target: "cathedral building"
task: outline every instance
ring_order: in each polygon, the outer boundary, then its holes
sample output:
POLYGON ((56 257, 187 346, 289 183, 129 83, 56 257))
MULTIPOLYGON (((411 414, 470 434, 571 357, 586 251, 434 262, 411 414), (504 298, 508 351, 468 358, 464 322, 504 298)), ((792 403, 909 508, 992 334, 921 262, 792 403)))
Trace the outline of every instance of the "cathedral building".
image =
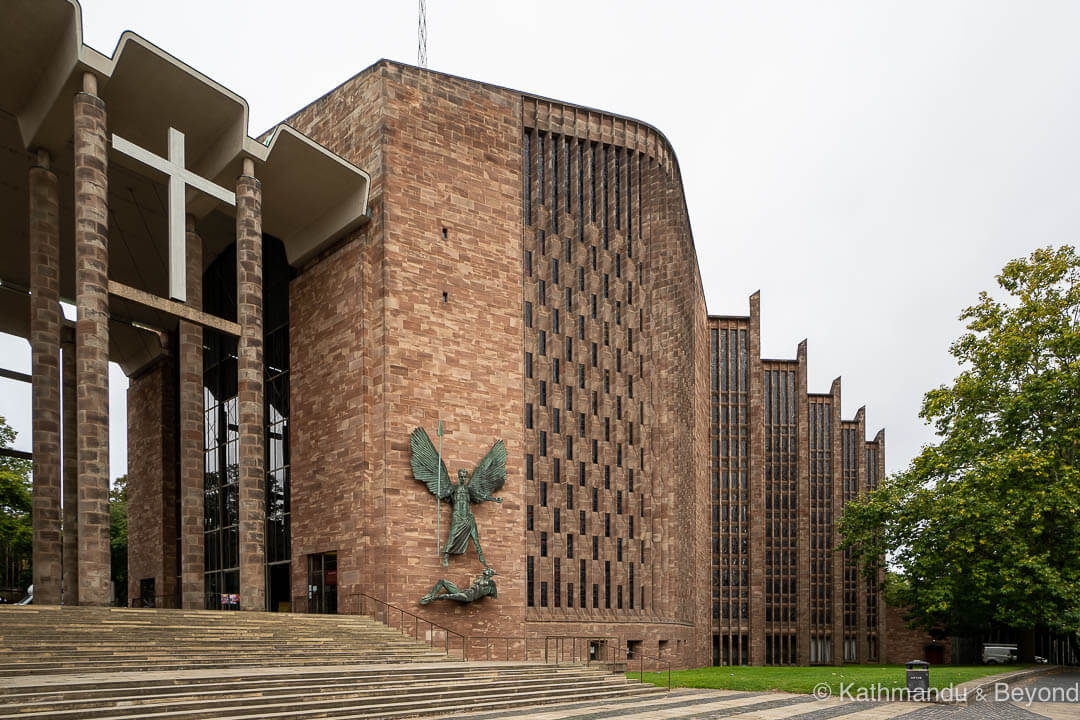
POLYGON ((485 646, 508 638, 596 637, 676 665, 883 662, 890 657, 880 585, 836 551, 842 506, 882 482, 884 433, 867 442, 864 411, 842 419, 839 379, 824 393, 808 387, 806 343, 790 358, 761 358, 759 296, 751 296, 748 317, 708 314, 677 159, 661 131, 641 121, 382 59, 260 136, 249 136, 246 101, 145 39, 126 32, 110 57, 81 43, 81 7, 73 0, 13 0, 0 9, 0 223, 0 330, 29 339, 32 347, 35 602, 109 604, 107 362, 118 362, 128 378, 129 585, 119 591, 121 603, 220 610, 356 613, 378 600, 405 609, 485 646), (473 504, 478 537, 498 594, 466 603, 418 603, 439 579, 465 587, 485 569, 472 544, 441 565, 452 508, 436 501, 411 469, 410 433, 425 427, 451 474, 472 469, 500 438, 508 453, 501 501, 473 504), (78 321, 65 321, 60 300, 75 303, 78 321))

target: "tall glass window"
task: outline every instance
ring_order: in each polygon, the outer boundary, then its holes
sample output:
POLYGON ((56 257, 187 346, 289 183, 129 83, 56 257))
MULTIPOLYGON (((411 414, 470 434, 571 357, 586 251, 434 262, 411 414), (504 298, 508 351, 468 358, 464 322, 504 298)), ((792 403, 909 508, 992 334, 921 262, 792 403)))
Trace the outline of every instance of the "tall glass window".
MULTIPOLYGON (((205 602, 208 609, 238 610, 244 592, 239 583, 238 496, 237 339, 211 330, 204 330, 204 518, 205 602)), ((292 275, 281 242, 264 236, 263 263, 265 422, 266 515, 265 552, 267 567, 267 609, 276 610, 289 601, 290 515, 289 482, 289 400, 288 283, 292 275)), ((234 244, 222 252, 204 273, 204 312, 236 321, 236 253, 234 244)))

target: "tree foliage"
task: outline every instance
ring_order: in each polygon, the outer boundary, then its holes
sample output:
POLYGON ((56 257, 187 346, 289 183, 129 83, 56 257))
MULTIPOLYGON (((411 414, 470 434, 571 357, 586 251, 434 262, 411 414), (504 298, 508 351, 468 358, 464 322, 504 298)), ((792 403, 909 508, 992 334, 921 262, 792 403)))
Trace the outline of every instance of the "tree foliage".
POLYGON ((914 621, 923 627, 943 626, 958 632, 1002 624, 1016 628, 1044 627, 1075 634, 1080 628, 1080 473, 1076 466, 1080 427, 1080 260, 1074 247, 1045 248, 1008 263, 997 277, 1000 300, 985 292, 961 316, 967 331, 949 348, 962 369, 952 384, 926 392, 920 415, 935 428, 940 442, 925 447, 906 470, 887 479, 879 490, 846 508, 840 527, 846 541, 873 572, 886 554, 903 578, 887 591, 910 609, 914 621))
POLYGON ((111 580, 117 584, 121 597, 126 597, 127 591, 128 543, 128 507, 127 476, 123 475, 113 480, 109 495, 111 568, 111 580))
MULTIPOLYGON (((31 462, 23 459, 0 456, 0 552, 4 560, 0 573, 0 583, 7 587, 17 586, 23 591, 31 583, 32 537, 31 509, 32 503, 31 462)), ((0 416, 0 447, 11 448, 17 436, 16 431, 8 425, 4 418, 0 416)))

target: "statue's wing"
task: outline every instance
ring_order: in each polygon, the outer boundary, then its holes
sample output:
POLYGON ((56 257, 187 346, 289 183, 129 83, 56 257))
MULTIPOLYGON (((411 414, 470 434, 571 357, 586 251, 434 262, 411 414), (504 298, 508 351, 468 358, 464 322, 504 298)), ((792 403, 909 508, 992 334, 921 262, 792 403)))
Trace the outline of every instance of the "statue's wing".
POLYGON ((468 487, 471 501, 475 503, 483 500, 502 488, 506 479, 506 466, 507 454, 505 446, 502 440, 498 440, 476 467, 473 472, 468 487))
POLYGON ((452 492, 452 488, 445 463, 441 462, 437 451, 425 430, 420 427, 416 427, 410 436, 411 456, 411 465, 415 479, 425 484, 431 493, 441 500, 449 498, 452 492))

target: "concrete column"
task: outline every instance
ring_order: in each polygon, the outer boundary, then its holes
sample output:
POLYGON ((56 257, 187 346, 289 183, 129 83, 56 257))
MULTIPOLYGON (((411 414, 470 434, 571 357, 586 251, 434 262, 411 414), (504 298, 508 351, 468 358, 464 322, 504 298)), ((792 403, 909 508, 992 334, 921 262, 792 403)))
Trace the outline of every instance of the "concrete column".
POLYGON ((97 95, 97 82, 92 72, 83 75, 83 89, 74 99, 74 148, 76 295, 77 312, 76 341, 78 408, 77 444, 79 500, 79 602, 85 605, 109 605, 111 598, 108 490, 109 486, 108 309, 108 247, 106 106, 97 95))
POLYGON ((756 292, 750 296, 749 345, 749 435, 750 445, 748 490, 749 494, 750 528, 750 614, 749 622, 750 634, 749 660, 751 665, 763 665, 765 661, 765 593, 765 539, 764 524, 765 506, 763 384, 760 336, 760 293, 756 292))
POLYGON ((78 518, 77 425, 77 396, 75 350, 75 335, 73 327, 65 327, 63 331, 62 354, 62 435, 63 523, 63 602, 67 605, 78 605, 78 545, 78 518))
POLYGON ((238 345, 239 488, 239 549, 241 604, 242 610, 265 611, 265 575, 264 552, 265 498, 263 392, 264 367, 263 358, 263 341, 261 183, 253 177, 254 165, 250 159, 244 159, 243 173, 237 180, 236 198, 237 218, 237 318, 242 330, 238 345))
MULTIPOLYGON (((203 386, 202 327, 181 319, 178 332, 180 452, 181 547, 180 551, 182 607, 200 610, 204 605, 204 451, 205 447, 203 386)), ((198 309, 202 309, 202 240, 195 231, 194 218, 188 215, 186 236, 187 278, 187 303, 198 309)))
POLYGON ((803 340, 798 346, 797 401, 797 435, 797 512, 797 592, 796 596, 797 664, 810 665, 810 580, 811 574, 810 561, 810 518, 811 510, 810 487, 808 370, 807 365, 807 341, 803 340))
POLYGON ((39 149, 28 176, 29 198, 29 243, 31 304, 30 333, 32 376, 32 450, 33 456, 32 533, 33 580, 36 604, 58 605, 61 599, 62 561, 61 518, 60 375, 59 238, 59 198, 57 177, 50 169, 50 157, 47 151, 39 149))

